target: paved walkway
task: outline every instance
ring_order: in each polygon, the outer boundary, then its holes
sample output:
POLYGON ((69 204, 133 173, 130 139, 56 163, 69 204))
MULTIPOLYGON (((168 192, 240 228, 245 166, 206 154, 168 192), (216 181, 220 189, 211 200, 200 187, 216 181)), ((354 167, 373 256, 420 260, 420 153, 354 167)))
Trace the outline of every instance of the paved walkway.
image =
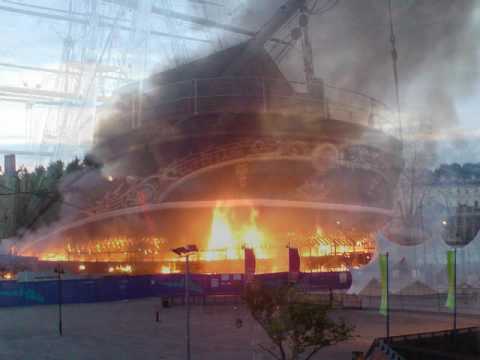
MULTIPOLYGON (((57 306, 41 306, 26 308, 0 308, 0 359, 43 360, 89 360, 110 359, 121 360, 138 359, 142 360, 177 359, 184 359, 184 308, 180 306, 161 310, 161 323, 155 323, 155 310, 159 302, 154 299, 91 304, 69 305, 64 306, 64 337, 59 337, 57 331, 57 306)), ((254 325, 243 308, 235 309, 233 305, 208 305, 192 307, 192 359, 215 359, 242 360, 247 359, 264 360, 263 355, 253 352, 254 344, 267 341, 259 327, 254 325), (241 328, 235 327, 235 320, 238 316, 245 321, 241 328)), ((351 359, 352 350, 366 350, 374 338, 384 334, 384 318, 375 312, 359 311, 346 311, 335 315, 341 315, 357 326, 357 338, 346 343, 327 349, 318 355, 316 359, 351 359)), ((392 313, 392 335, 446 329, 451 323, 451 318, 446 315, 403 313, 392 313)), ((470 317, 460 317, 459 326, 480 326, 480 318, 470 317)))

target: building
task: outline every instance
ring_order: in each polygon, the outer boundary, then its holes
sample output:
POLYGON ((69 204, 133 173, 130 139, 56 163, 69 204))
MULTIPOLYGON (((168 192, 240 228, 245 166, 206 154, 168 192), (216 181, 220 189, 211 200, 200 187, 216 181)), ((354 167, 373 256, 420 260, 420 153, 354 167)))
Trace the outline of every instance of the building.
POLYGON ((15 176, 16 174, 17 169, 16 168, 16 158, 15 154, 8 154, 4 156, 4 174, 8 176, 15 176))

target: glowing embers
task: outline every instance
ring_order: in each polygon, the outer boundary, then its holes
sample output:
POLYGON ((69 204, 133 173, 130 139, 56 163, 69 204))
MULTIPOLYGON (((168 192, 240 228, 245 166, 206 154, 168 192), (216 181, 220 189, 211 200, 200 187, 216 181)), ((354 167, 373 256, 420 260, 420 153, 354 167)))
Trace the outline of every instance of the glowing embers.
POLYGON ((54 252, 50 251, 46 253, 41 254, 40 259, 40 260, 47 261, 57 261, 55 262, 62 261, 66 261, 67 259, 67 257, 64 251, 60 250, 58 252, 54 252))
POLYGON ((233 215, 232 211, 227 207, 222 206, 220 201, 213 211, 211 227, 206 250, 200 252, 198 258, 204 261, 237 260, 243 258, 243 248, 247 247, 254 249, 257 258, 261 259, 270 258, 267 249, 267 240, 264 233, 258 229, 256 222, 258 213, 255 209, 251 209, 248 220, 243 224, 234 224, 233 215))
POLYGON ((163 264, 157 272, 164 274, 168 274, 179 273, 181 272, 181 270, 177 268, 175 263, 165 263, 167 264, 163 264))
MULTIPOLYGON (((155 261, 159 260, 161 251, 165 251, 166 241, 165 239, 154 237, 143 237, 138 239, 134 239, 125 237, 109 237, 107 238, 95 241, 91 240, 86 242, 73 244, 68 241, 64 248, 47 249, 38 255, 39 259, 45 261, 72 261, 117 262, 140 261, 155 261)), ((37 255, 29 253, 25 255, 37 255)))
POLYGON ((15 276, 14 273, 10 272, 2 272, 0 275, 0 279, 3 280, 15 280, 15 276))
POLYGON ((360 233, 353 230, 331 231, 328 236, 318 227, 314 234, 310 239, 310 246, 301 248, 301 254, 304 261, 302 261, 302 270, 314 272, 343 271, 353 268, 359 268, 369 263, 373 257, 375 250, 373 235, 360 233))
POLYGON ((184 258, 176 256, 170 249, 186 243, 187 239, 199 247, 199 251, 190 257, 190 270, 194 273, 240 273, 244 271, 244 248, 253 248, 256 258, 256 273, 284 272, 288 270, 288 246, 298 248, 301 256, 301 270, 306 272, 343 270, 360 267, 369 263, 374 253, 375 247, 372 234, 348 224, 348 218, 323 223, 321 228, 314 223, 298 224, 302 219, 271 216, 278 214, 261 207, 261 213, 252 207, 229 207, 227 202, 218 202, 214 208, 209 208, 207 213, 201 213, 191 222, 186 220, 179 223, 164 221, 165 232, 148 237, 139 232, 127 231, 128 236, 116 235, 116 228, 112 227, 110 236, 94 238, 95 233, 91 232, 92 238, 70 234, 65 239, 59 238, 40 248, 31 248, 21 255, 35 256, 42 260, 71 262, 73 271, 80 273, 142 274, 147 273, 180 273, 184 271, 184 258), (171 225, 176 231, 167 231, 171 225))
POLYGON ((121 265, 111 266, 108 268, 108 272, 111 273, 131 273, 133 272, 133 268, 131 265, 125 264, 127 265, 121 265))

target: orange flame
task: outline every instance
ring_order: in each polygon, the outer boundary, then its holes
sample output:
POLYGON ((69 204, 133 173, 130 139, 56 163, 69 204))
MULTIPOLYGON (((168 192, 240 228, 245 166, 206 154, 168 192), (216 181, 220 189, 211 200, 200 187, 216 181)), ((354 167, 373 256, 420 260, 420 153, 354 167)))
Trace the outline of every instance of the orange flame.
POLYGON ((245 247, 254 248, 257 258, 269 258, 265 248, 266 239, 263 233, 257 227, 256 222, 256 218, 258 214, 254 209, 251 210, 249 223, 238 230, 234 230, 235 228, 232 223, 229 211, 220 201, 213 211, 213 215, 209 239, 206 251, 201 252, 200 259, 208 261, 217 260, 230 260, 241 259, 243 253, 242 249, 245 247))

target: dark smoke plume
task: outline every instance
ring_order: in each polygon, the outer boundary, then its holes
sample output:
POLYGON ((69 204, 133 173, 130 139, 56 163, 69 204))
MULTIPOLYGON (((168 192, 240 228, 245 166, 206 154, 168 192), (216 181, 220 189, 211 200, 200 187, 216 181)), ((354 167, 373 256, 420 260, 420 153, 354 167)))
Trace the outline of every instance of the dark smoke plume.
MULTIPOLYGON (((458 103, 471 95, 478 80, 478 47, 477 42, 480 24, 478 20, 479 5, 476 1, 428 0, 408 1, 392 0, 392 6, 398 56, 402 110, 421 109, 433 117, 436 126, 442 127, 456 124, 458 103)), ((335 8, 321 15, 311 17, 311 30, 317 75, 333 85, 352 89, 369 94, 393 106, 395 102, 390 39, 390 29, 388 13, 388 0, 371 0, 365 1, 341 0, 335 8)), ((259 26, 278 6, 278 0, 250 1, 244 17, 246 26, 259 26)), ((286 59, 284 68, 294 77, 302 78, 299 43, 286 59)))
MULTIPOLYGON (((455 1, 451 0, 393 0, 393 17, 397 43, 402 111, 408 112, 413 109, 427 112, 433 123, 433 129, 456 125, 458 103, 471 95, 478 80, 478 48, 476 42, 479 34, 478 3, 472 0, 455 1)), ((366 93, 385 102, 393 107, 395 103, 387 0, 340 0, 337 6, 325 13, 311 17, 311 34, 314 50, 316 74, 330 84, 366 93)), ((230 22, 256 32, 263 25, 285 0, 246 1, 230 19, 213 19, 220 22, 230 22)), ((296 44, 280 65, 289 79, 302 81, 303 69, 300 44, 296 44)), ((116 122, 116 114, 131 110, 126 103, 126 109, 116 106, 107 127, 102 131, 112 134, 130 125, 116 122)), ((241 37, 225 34, 221 42, 225 47, 239 41, 241 37)), ((282 38, 288 37, 290 29, 296 25, 296 18, 275 36, 282 38)), ((325 3, 330 0, 318 0, 319 8, 325 3)), ((155 102, 155 91, 147 101, 155 102)), ((219 46, 210 46, 209 51, 219 50, 219 46)))

